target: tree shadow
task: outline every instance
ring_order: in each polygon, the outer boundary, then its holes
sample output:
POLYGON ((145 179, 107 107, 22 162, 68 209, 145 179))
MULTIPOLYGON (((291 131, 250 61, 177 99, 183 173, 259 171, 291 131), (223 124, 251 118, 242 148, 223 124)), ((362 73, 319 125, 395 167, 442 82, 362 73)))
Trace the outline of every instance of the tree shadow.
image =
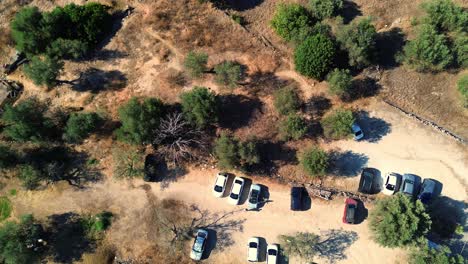
POLYGON ((340 229, 332 229, 322 233, 321 236, 325 238, 317 244, 316 247, 319 257, 328 259, 330 263, 335 263, 338 261, 346 259, 345 251, 358 239, 358 234, 353 231, 347 231, 340 229))
POLYGON ((278 78, 274 73, 270 72, 265 73, 261 72, 257 72, 249 76, 249 81, 244 87, 249 94, 256 97, 263 96, 271 95, 276 90, 283 87, 290 85, 295 82, 290 80, 282 79, 278 78))
POLYGON ((364 138, 363 140, 371 143, 375 143, 381 140, 384 136, 388 135, 391 131, 391 124, 382 119, 375 117, 371 117, 368 112, 364 111, 360 111, 358 114, 358 122, 364 134, 364 138))
POLYGON ((96 245, 94 240, 87 237, 85 228, 79 215, 75 213, 70 212, 68 213, 52 215, 48 217, 49 225, 47 229, 50 255, 52 255, 54 261, 61 263, 72 263, 81 260, 83 254, 92 252, 96 245))
POLYGON ((368 209, 367 209, 362 201, 358 199, 354 199, 356 200, 358 204, 357 203, 356 219, 355 224, 359 224, 363 222, 368 216, 368 209))
POLYGON ((244 11, 255 8, 257 6, 261 4, 265 0, 223 0, 227 3, 228 7, 229 7, 237 11, 244 11))
POLYGON ((369 159, 366 155, 348 150, 343 152, 340 152, 335 150, 330 153, 330 159, 329 161, 331 165, 329 170, 329 174, 330 173, 337 176, 352 177, 356 176, 360 173, 362 169, 367 163, 369 159))
POLYGON ((109 44, 112 39, 116 34, 122 27, 123 26, 123 22, 127 16, 128 16, 133 12, 134 8, 132 7, 128 7, 127 9, 123 10, 119 10, 113 13, 112 16, 112 28, 102 41, 97 45, 96 50, 100 50, 104 48, 107 44, 109 44))
POLYGON ((319 118, 323 116, 326 111, 331 108, 332 105, 330 99, 322 95, 317 95, 319 96, 314 96, 310 98, 307 102, 304 103, 303 107, 303 111, 310 114, 315 118, 319 118))
POLYGON ((341 15, 343 18, 343 22, 346 24, 350 23, 355 17, 363 15, 362 14, 362 13, 359 8, 359 7, 355 2, 349 1, 344 1, 342 10, 340 11, 338 15, 341 15))
POLYGON ((405 43, 405 36, 401 29, 396 27, 388 31, 381 32, 377 34, 376 45, 378 52, 378 63, 386 69, 390 69, 398 66, 399 64, 397 61, 396 57, 399 52, 401 52, 405 43))
POLYGON ((351 102, 361 98, 364 98, 373 96, 377 95, 381 88, 381 86, 375 79, 367 77, 353 80, 352 86, 350 89, 350 91, 345 94, 341 99, 345 102, 351 102))
POLYGON ((94 68, 90 68, 80 74, 79 78, 70 82, 72 84, 72 88, 77 91, 89 91, 93 93, 97 93, 101 91, 105 91, 108 90, 112 91, 121 89, 127 86, 127 80, 126 76, 122 72, 117 70, 105 71, 98 69, 94 68))
POLYGON ((222 113, 219 117, 219 124, 221 127, 230 129, 234 130, 240 128, 249 124, 249 122, 255 114, 257 112, 262 110, 263 104, 259 99, 255 98, 251 98, 243 95, 238 95, 230 94, 228 95, 220 95, 220 112, 222 113))
POLYGON ((452 238, 459 239, 463 236, 455 234, 456 226, 462 226, 464 232, 468 232, 467 215, 467 203, 463 201, 458 201, 448 197, 444 196, 440 196, 435 198, 432 202, 427 208, 432 221, 431 230, 433 236, 437 239, 447 239, 452 238))
POLYGON ((260 156, 260 162, 257 164, 245 166, 245 173, 249 175, 253 174, 258 175, 265 176, 269 176, 274 175, 281 166, 288 164, 297 164, 296 150, 288 147, 282 141, 274 142, 265 140, 258 142, 258 152, 260 156))
POLYGON ((261 189, 261 193, 259 199, 260 203, 259 204, 259 210, 260 210, 268 203, 272 202, 274 201, 270 200, 270 196, 269 187, 266 186, 262 184, 257 184, 259 185, 261 189))
POLYGON ((128 54, 124 52, 117 50, 102 49, 97 51, 93 54, 92 59, 96 60, 100 60, 105 61, 113 60, 121 58, 124 58, 128 56, 128 54))
POLYGON ((158 177, 160 184, 161 191, 162 190, 167 188, 171 185, 169 184, 176 182, 188 173, 187 169, 183 166, 178 165, 174 166, 168 166, 168 164, 163 160, 159 163, 159 167, 157 169, 159 173, 159 177, 158 177))

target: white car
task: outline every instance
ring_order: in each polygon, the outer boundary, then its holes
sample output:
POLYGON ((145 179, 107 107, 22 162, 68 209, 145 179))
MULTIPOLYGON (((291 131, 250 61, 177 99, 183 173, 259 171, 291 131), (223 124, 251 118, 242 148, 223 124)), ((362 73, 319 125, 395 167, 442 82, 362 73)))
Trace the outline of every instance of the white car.
POLYGON ((267 247, 267 264, 277 264, 278 262, 279 248, 277 244, 269 244, 267 247))
POLYGON ((364 136, 363 132, 361 128, 357 123, 353 123, 351 128, 353 133, 354 140, 359 141, 357 140, 361 140, 364 136))
POLYGON ((214 196, 219 198, 223 196, 225 191, 226 185, 228 179, 228 175, 220 172, 220 173, 217 174, 216 179, 214 186, 214 187, 212 190, 214 196))
POLYGON ((259 250, 260 242, 258 237, 253 237, 248 240, 248 256, 247 260, 250 262, 258 262, 259 258, 259 250))
POLYGON ((392 195, 397 192, 398 192, 400 186, 401 180, 401 175, 392 172, 387 174, 384 183, 384 187, 382 191, 382 193, 386 194, 387 195, 392 195))
POLYGON ((230 204, 237 205, 239 204, 242 193, 242 192, 244 185, 244 179, 240 177, 235 177, 234 181, 233 182, 231 192, 229 196, 228 201, 230 204))

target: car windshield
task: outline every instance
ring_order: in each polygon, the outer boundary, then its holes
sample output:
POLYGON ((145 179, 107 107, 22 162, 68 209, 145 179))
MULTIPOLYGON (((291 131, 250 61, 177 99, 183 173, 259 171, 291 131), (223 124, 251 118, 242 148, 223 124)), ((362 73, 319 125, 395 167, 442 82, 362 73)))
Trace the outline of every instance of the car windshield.
POLYGON ((231 198, 237 200, 239 196, 238 194, 231 193, 230 196, 231 198))
POLYGON ((193 246, 193 250, 197 252, 201 252, 202 251, 203 241, 204 243, 204 238, 202 237, 197 237, 193 246))
POLYGON ((357 136, 361 135, 362 133, 362 131, 358 131, 354 134, 357 136))
POLYGON ((413 192, 414 182, 410 180, 406 180, 405 182, 404 191, 405 193, 412 194, 413 192))
POLYGON ((354 217, 355 211, 355 206, 353 205, 348 205, 348 209, 347 212, 346 217, 348 221, 352 221, 354 217))
POLYGON ((250 203, 255 204, 258 202, 258 198, 259 192, 256 190, 252 190, 251 195, 249 201, 250 203))
POLYGON ((271 255, 276 256, 277 255, 277 251, 273 249, 269 249, 268 251, 268 255, 271 255))
POLYGON ((255 242, 250 242, 249 245, 250 248, 257 248, 257 243, 255 242))
POLYGON ((222 186, 218 186, 218 185, 214 187, 214 190, 217 192, 221 192, 223 190, 222 186))

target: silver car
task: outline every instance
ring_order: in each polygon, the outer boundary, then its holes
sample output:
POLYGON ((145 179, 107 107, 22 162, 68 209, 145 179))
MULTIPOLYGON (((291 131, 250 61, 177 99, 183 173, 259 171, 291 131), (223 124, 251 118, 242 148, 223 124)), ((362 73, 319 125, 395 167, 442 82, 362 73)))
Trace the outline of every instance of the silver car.
POLYGON ((259 206, 259 200, 261 192, 261 186, 257 184, 252 184, 250 189, 248 201, 248 209, 250 210, 257 209, 259 206))
POLYGON ((208 231, 203 229, 199 229, 197 232, 197 236, 196 237, 190 254, 190 258, 194 260, 201 260, 205 247, 207 243, 208 235, 208 231))
POLYGON ((354 139, 357 141, 361 140, 364 136, 364 134, 361 128, 357 123, 353 123, 351 128, 352 130, 354 139))

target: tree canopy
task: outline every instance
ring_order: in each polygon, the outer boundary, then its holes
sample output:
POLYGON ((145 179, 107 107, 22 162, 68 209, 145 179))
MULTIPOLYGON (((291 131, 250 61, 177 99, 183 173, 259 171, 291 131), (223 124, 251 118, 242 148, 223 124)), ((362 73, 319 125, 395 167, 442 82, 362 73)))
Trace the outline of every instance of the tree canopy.
POLYGON ((45 85, 50 88, 57 84, 57 77, 60 73, 63 67, 63 62, 60 61, 54 58, 46 57, 42 59, 38 56, 34 56, 29 63, 24 66, 24 71, 27 76, 37 85, 45 85))
POLYGON ((66 123, 65 132, 63 136, 65 140, 70 141, 68 142, 78 143, 85 139, 89 134, 95 130, 100 120, 99 116, 95 113, 72 113, 66 123))
POLYGON ((291 114, 281 121, 279 129, 280 131, 281 136, 283 140, 291 140, 289 139, 297 140, 301 138, 307 133, 307 129, 308 129, 306 121, 300 116, 296 114, 291 114))
POLYGON ((329 158, 327 153, 319 148, 313 147, 308 149, 298 157, 301 165, 306 172, 311 176, 315 177, 316 176, 323 176, 326 172, 328 168, 329 164, 329 158))
POLYGON ((296 256, 304 260, 310 261, 317 255, 317 251, 316 247, 319 242, 319 236, 315 234, 311 233, 302 232, 298 232, 292 235, 280 235, 279 239, 282 248, 287 256, 296 256))
POLYGON ((206 87, 194 87, 191 91, 183 93, 181 96, 181 100, 182 110, 186 119, 191 123, 196 126, 200 128, 204 128, 218 121, 218 103, 217 96, 206 87))
POLYGON ((325 137, 332 139, 342 139, 347 137, 351 135, 352 131, 352 126, 355 121, 354 115, 353 115, 352 111, 343 109, 337 109, 323 118, 321 123, 325 137))
POLYGON ((215 75, 215 80, 218 84, 223 85, 230 88, 233 88, 237 86, 239 81, 243 78, 243 73, 241 65, 239 63, 232 61, 225 61, 215 66, 214 69, 216 76, 215 75))
POLYGON ((468 107, 468 74, 464 74, 458 81, 457 84, 457 88, 462 98, 462 102, 464 106, 464 107, 468 107))
POLYGON ((206 53, 191 51, 186 55, 184 62, 184 66, 189 73, 190 76, 194 78, 198 78, 202 76, 203 74, 207 69, 208 56, 206 53))
POLYGON ((329 85, 329 89, 330 93, 337 96, 341 98, 349 93, 351 88, 352 88, 352 84, 353 78, 349 71, 350 70, 338 69, 334 69, 333 71, 328 74, 327 79, 329 85))
POLYGON ((300 98, 299 97, 296 91, 293 87, 289 86, 278 89, 273 93, 274 99, 274 105, 279 114, 283 115, 287 115, 296 112, 299 108, 301 104, 300 98))
POLYGON ((343 7, 343 0, 310 0, 310 5, 311 11, 314 16, 315 17, 320 20, 322 20, 326 18, 329 18, 337 14, 337 12, 341 10, 343 7))
POLYGON ((222 133, 218 139, 216 139, 214 147, 214 153, 218 160, 218 163, 221 168, 229 169, 233 168, 239 164, 238 149, 238 141, 234 138, 226 133, 222 133))
POLYGON ((424 21, 434 26, 437 30, 446 31, 455 31, 459 30, 467 32, 468 30, 468 12, 466 11, 460 6, 456 4, 451 0, 431 0, 422 4, 423 9, 427 12, 427 16, 424 21))
POLYGON ((335 58, 335 46, 332 40, 325 36, 321 34, 316 34, 316 35, 309 37, 296 48, 294 54, 294 61, 296 70, 300 73, 306 76, 321 80, 330 70, 335 58))
POLYGON ((428 243, 424 243, 416 249, 412 250, 409 259, 409 264, 429 264, 427 263, 436 264, 464 264, 466 263, 462 255, 456 254, 452 255, 452 253, 448 247, 443 246, 439 249, 429 248, 428 243))
POLYGON ((283 38, 287 41, 292 41, 296 39, 300 39, 308 33, 313 25, 313 21, 311 16, 306 8, 298 4, 280 4, 277 8, 273 18, 270 23, 272 27, 279 36, 283 38))

